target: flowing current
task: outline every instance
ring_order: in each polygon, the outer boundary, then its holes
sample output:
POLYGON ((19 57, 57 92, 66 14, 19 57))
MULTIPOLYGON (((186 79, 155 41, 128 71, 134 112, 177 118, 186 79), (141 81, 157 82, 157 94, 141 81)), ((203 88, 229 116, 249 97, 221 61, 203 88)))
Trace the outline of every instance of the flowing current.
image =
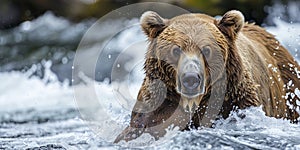
MULTIPOLYGON (((157 141, 146 134, 131 142, 127 143, 113 144, 113 140, 130 121, 130 109, 123 109, 125 104, 116 100, 117 96, 113 92, 113 82, 103 78, 107 76, 96 78, 96 82, 84 75, 81 76, 83 82, 70 86, 71 79, 70 74, 64 74, 64 71, 71 71, 74 53, 65 51, 60 45, 72 45, 71 41, 78 41, 93 21, 86 21, 76 24, 72 24, 63 18, 56 17, 50 12, 30 22, 25 22, 15 29, 4 32, 0 35, 0 44, 4 49, 6 44, 17 43, 39 43, 39 41, 47 41, 48 47, 42 46, 39 51, 23 59, 16 59, 12 62, 7 62, 1 67, 0 78, 0 149, 101 149, 116 149, 132 147, 144 149, 300 149, 300 124, 291 124, 285 120, 266 117, 260 107, 249 108, 233 114, 227 119, 218 121, 215 128, 210 128, 181 132, 169 129, 165 137, 157 141), (80 115, 77 102, 74 97, 74 87, 83 91, 93 86, 97 91, 96 95, 101 98, 101 107, 94 109, 96 115, 105 112, 106 116, 100 116, 98 120, 88 120, 80 115), (27 63, 29 67, 24 70, 18 69, 27 63), (240 114, 246 115, 242 120, 239 116, 240 114)), ((299 62, 300 38, 300 23, 286 22, 275 15, 271 18, 276 26, 264 27, 270 32, 284 45, 299 62)), ((117 47, 125 47, 130 40, 136 40, 145 39, 138 25, 121 33, 111 43, 117 47)), ((143 78, 142 65, 136 65, 130 73, 132 77, 128 79, 129 85, 129 91, 132 97, 136 97, 143 78)), ((132 108, 134 100, 126 103, 126 108, 132 108)), ((18 47, 13 47, 9 55, 13 55, 14 51, 18 52, 18 47)), ((108 59, 115 58, 114 53, 106 55, 108 59)), ((138 19, 129 21, 128 24, 137 23, 138 19)), ((289 13, 295 14, 299 13, 299 9, 289 13)), ((101 69, 97 72, 106 72, 101 69)), ((299 91, 293 94, 300 95, 299 91)), ((117 64, 118 67, 123 64, 117 64)))

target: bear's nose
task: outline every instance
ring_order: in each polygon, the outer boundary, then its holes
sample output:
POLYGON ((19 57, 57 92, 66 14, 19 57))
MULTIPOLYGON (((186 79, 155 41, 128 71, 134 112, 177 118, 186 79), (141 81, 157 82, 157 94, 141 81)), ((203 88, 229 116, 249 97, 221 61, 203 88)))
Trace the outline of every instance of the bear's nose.
POLYGON ((200 81, 200 77, 198 73, 190 72, 186 73, 185 72, 182 76, 182 83, 184 87, 190 90, 192 90, 196 88, 200 85, 201 79, 200 81))

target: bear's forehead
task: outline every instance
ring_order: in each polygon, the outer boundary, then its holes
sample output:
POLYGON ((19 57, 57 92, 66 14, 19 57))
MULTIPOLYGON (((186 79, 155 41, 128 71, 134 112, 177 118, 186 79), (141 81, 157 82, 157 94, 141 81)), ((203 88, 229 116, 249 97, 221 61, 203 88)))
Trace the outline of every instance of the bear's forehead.
POLYGON ((171 42, 179 43, 183 43, 186 45, 196 44, 199 45, 206 44, 214 42, 217 43, 217 40, 226 38, 221 36, 223 35, 217 32, 220 32, 215 28, 213 24, 199 20, 190 20, 186 19, 184 20, 177 20, 170 22, 169 26, 161 33, 159 37, 161 40, 165 40, 171 42))
POLYGON ((213 32, 218 32, 216 27, 214 23, 215 19, 211 17, 204 14, 186 14, 178 16, 177 16, 168 20, 168 27, 170 27, 186 34, 189 34, 197 32, 205 32, 205 30, 210 30, 210 32, 215 31, 213 32))
POLYGON ((227 49, 228 48, 225 36, 222 34, 220 30, 216 27, 215 23, 215 19, 209 16, 202 14, 187 14, 179 16, 173 18, 169 20, 167 28, 159 35, 158 40, 176 44, 188 46, 195 45, 199 47, 206 45, 217 45, 223 49, 227 49))
POLYGON ((196 21, 196 22, 200 20, 200 21, 211 22, 209 23, 214 23, 214 20, 216 20, 212 17, 205 14, 189 13, 191 14, 185 14, 174 17, 169 20, 172 21, 196 21))
POLYGON ((179 32, 187 35, 192 34, 190 35, 195 36, 203 34, 207 34, 213 36, 212 34, 216 32, 219 32, 218 28, 215 26, 214 21, 215 19, 209 16, 202 14, 187 14, 179 16, 173 18, 169 20, 169 24, 168 26, 169 30, 171 28, 172 30, 168 32, 174 31, 172 32, 179 32))

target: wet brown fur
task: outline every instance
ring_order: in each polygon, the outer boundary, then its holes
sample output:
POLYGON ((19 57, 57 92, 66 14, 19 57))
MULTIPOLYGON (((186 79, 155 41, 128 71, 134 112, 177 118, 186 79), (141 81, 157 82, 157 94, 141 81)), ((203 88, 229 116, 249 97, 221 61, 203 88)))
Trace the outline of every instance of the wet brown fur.
MULTIPOLYGON (((221 62, 211 62, 211 64, 217 63, 216 66, 225 66, 222 68, 207 68, 208 72, 216 73, 221 75, 213 78, 212 80, 217 80, 223 77, 222 73, 226 73, 226 93, 222 107, 219 115, 225 118, 229 116, 230 112, 236 109, 243 109, 252 106, 262 106, 267 116, 288 119, 293 123, 298 123, 299 115, 295 110, 300 107, 295 103, 300 98, 286 93, 293 93, 296 88, 300 89, 300 82, 295 67, 300 72, 300 67, 294 59, 284 47, 269 33, 257 25, 245 23, 242 16, 235 12, 225 14, 221 20, 217 20, 209 16, 202 14, 188 14, 175 17, 169 20, 163 19, 158 16, 150 14, 160 20, 158 25, 150 21, 144 25, 145 20, 142 20, 142 27, 149 38, 149 46, 144 67, 146 76, 138 95, 136 104, 132 112, 132 116, 130 124, 119 136, 115 142, 122 140, 128 141, 137 137, 144 132, 148 132, 157 138, 164 135, 165 129, 172 124, 179 126, 181 130, 185 130, 189 120, 181 121, 188 116, 181 107, 179 102, 181 98, 180 94, 176 92, 176 69, 166 63, 162 57, 168 54, 171 44, 174 43, 183 46, 187 53, 196 53, 197 46, 209 41, 210 36, 214 37, 219 51, 222 55, 224 64, 217 64, 221 62), (137 109, 143 109, 145 106, 161 99, 165 101, 151 112, 142 113, 137 109), (198 42, 197 38, 200 33, 204 40, 198 42), (158 85, 157 80, 165 82, 165 86, 158 85), (286 86, 291 79, 293 86, 286 86), (165 90, 167 94, 156 94, 165 90), (292 105, 287 106, 287 101, 292 105), (133 133, 137 136, 132 137, 133 133), (209 31, 210 35, 208 33, 205 29, 209 31)), ((199 120, 203 119, 207 106, 207 100, 209 96, 210 85, 208 85, 207 93, 202 97, 198 110, 192 115, 192 119, 196 127, 202 126, 199 120)))

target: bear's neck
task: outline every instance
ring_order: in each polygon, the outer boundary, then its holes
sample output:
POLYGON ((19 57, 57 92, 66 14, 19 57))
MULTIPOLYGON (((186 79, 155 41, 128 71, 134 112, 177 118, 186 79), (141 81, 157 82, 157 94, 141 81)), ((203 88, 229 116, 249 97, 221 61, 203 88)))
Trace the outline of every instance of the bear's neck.
POLYGON ((246 69, 238 52, 234 44, 230 44, 234 46, 230 47, 230 48, 226 65, 227 85, 227 89, 224 102, 223 104, 223 108, 224 114, 223 112, 223 117, 228 117, 229 113, 236 108, 243 109, 250 106, 259 106, 260 103, 256 92, 257 91, 257 87, 255 85, 253 80, 250 75, 248 70, 246 69))
POLYGON ((240 56, 237 51, 235 46, 233 46, 229 48, 231 50, 229 50, 227 62, 225 68, 226 66, 226 73, 228 82, 227 91, 232 89, 236 87, 236 84, 237 86, 240 80, 241 82, 243 70, 243 65, 242 60, 240 56))
POLYGON ((234 109, 236 96, 238 95, 234 94, 238 91, 238 87, 239 83, 242 79, 243 67, 242 60, 235 47, 234 43, 230 44, 229 45, 229 51, 227 61, 225 68, 226 72, 227 83, 225 99, 223 103, 222 111, 221 115, 222 113, 223 118, 227 118, 232 110, 234 109))

